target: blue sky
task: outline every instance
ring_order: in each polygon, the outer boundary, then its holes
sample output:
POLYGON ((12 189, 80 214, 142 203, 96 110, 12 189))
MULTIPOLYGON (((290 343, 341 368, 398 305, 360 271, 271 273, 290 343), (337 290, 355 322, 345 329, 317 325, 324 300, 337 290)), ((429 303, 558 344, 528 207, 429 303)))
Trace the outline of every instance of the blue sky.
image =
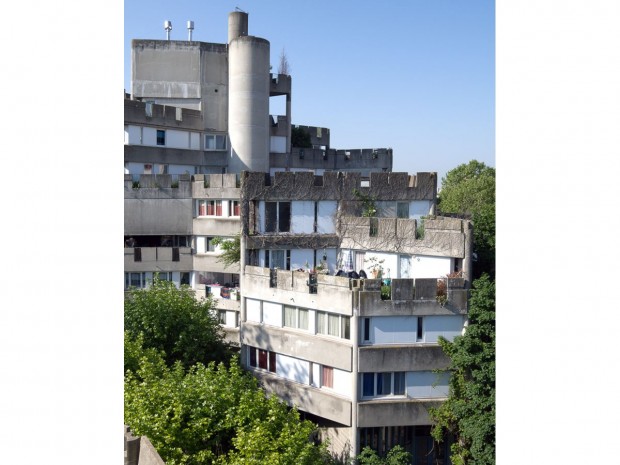
MULTIPOLYGON (((186 20, 194 20, 193 40, 226 43, 228 14, 237 7, 249 13, 249 34, 270 40, 272 67, 277 70, 280 53, 285 50, 293 76, 292 123, 328 127, 331 132, 331 147, 339 149, 390 147, 394 150, 394 171, 437 171, 440 178, 449 170, 474 158, 495 167, 495 6, 492 0, 457 1, 453 0, 415 1, 331 1, 297 2, 281 0, 245 1, 184 1, 176 2, 129 0, 124 3, 125 89, 130 87, 130 45, 132 39, 165 39, 164 20, 172 20, 171 40, 187 40, 186 20)), ((276 104, 271 113, 283 113, 276 104)))

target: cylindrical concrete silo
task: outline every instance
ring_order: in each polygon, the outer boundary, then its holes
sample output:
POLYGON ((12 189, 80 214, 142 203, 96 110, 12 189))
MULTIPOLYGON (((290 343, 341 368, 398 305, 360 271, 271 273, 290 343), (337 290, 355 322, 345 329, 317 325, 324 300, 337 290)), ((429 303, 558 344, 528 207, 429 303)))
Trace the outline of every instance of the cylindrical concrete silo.
POLYGON ((234 39, 241 36, 248 36, 248 13, 235 11, 230 13, 228 17, 228 44, 234 39))
POLYGON ((228 126, 231 145, 231 157, 229 161, 229 172, 241 172, 242 170, 268 172, 269 168, 270 135, 269 128, 270 56, 270 44, 266 39, 250 36, 240 36, 231 40, 229 47, 229 118, 228 126))

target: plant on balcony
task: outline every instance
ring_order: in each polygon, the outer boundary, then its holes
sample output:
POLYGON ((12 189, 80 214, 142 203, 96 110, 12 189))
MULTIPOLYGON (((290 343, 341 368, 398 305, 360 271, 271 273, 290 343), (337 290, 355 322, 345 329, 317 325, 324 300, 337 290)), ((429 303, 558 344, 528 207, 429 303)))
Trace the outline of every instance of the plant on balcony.
POLYGON ((447 294, 447 285, 448 279, 453 278, 462 278, 462 270, 460 271, 456 271, 448 274, 438 279, 437 284, 437 293, 436 300, 441 306, 445 305, 448 299, 447 294))
POLYGON ((375 255, 369 259, 363 261, 367 262, 365 263, 370 263, 369 268, 373 279, 381 279, 383 275, 383 268, 382 264, 384 263, 384 259, 379 260, 375 255))
POLYGON ((391 300, 391 286, 389 285, 382 285, 381 288, 381 300, 391 300))
POLYGON ((376 197, 361 192, 357 189, 354 189, 353 192, 354 196, 362 203, 362 217, 375 217, 377 212, 376 201, 376 197))

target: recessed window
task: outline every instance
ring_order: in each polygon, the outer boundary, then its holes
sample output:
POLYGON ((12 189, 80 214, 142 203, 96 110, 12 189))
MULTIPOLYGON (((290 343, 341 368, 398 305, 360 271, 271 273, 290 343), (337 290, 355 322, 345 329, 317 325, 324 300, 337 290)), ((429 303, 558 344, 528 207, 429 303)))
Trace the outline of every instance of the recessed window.
POLYGON ((322 366, 321 382, 321 386, 324 387, 333 388, 333 368, 331 367, 326 366, 322 366))
POLYGON ((157 130, 156 133, 156 144, 159 145, 164 146, 165 144, 165 130, 157 130))
POLYGON ((265 202, 265 232, 290 232, 291 208, 291 202, 265 202))
POLYGON ((206 134, 205 137, 205 150, 226 150, 227 146, 226 141, 226 135, 222 134, 206 134))
POLYGON ((249 357, 249 365, 252 367, 261 369, 265 370, 276 373, 277 353, 252 347, 248 347, 249 357))
POLYGON ((284 306, 284 326, 299 329, 308 330, 309 326, 309 313, 308 309, 304 309, 296 307, 290 306, 284 306))
POLYGON ((317 333, 330 336, 339 337, 345 339, 350 339, 350 317, 319 311, 317 311, 317 325, 316 323, 317 333))
POLYGON ((405 393, 405 372, 381 372, 377 373, 362 373, 362 397, 382 397, 404 395, 405 393))
POLYGON ((418 318, 417 316, 417 329, 416 340, 418 341, 422 341, 423 339, 423 317, 419 316, 418 318))
POLYGON ((409 203, 405 202, 397 202, 397 218, 409 219, 409 203))

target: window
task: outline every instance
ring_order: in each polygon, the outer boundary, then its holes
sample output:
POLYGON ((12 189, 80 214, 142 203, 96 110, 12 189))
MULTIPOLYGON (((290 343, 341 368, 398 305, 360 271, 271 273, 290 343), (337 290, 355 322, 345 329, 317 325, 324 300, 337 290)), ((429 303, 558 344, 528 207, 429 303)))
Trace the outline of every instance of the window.
POLYGON ((362 397, 379 397, 401 395, 405 395, 405 372, 381 372, 377 373, 362 373, 362 397))
POLYGON ((226 311, 224 310, 219 310, 218 315, 218 320, 220 324, 225 325, 226 323, 226 311))
POLYGON ((251 367, 258 368, 272 372, 276 373, 276 367, 277 353, 252 347, 248 347, 249 357, 249 364, 251 367))
POLYGON ((370 318, 363 318, 363 341, 370 341, 370 318))
POLYGON ((161 146, 165 145, 165 130, 157 130, 156 133, 156 144, 161 146))
POLYGON ((214 237, 207 237, 206 240, 206 251, 209 252, 214 252, 216 249, 216 247, 214 243, 213 244, 214 237))
POLYGON ((321 386, 324 387, 333 388, 333 368, 331 367, 326 366, 322 366, 321 379, 321 386))
POLYGON ((146 287, 146 281, 144 272, 133 272, 129 273, 125 273, 125 288, 133 287, 142 288, 146 287))
POLYGON ((226 138, 226 134, 206 134, 205 137, 205 150, 227 150, 226 138))
POLYGON ((240 216, 240 202, 236 200, 232 200, 231 202, 230 200, 229 216, 240 216))
POLYGON ((317 311, 317 322, 316 329, 317 333, 346 339, 350 339, 350 317, 333 314, 325 312, 317 311))
POLYGON ((291 207, 291 202, 265 202, 265 232, 290 232, 291 207))
POLYGON ((290 306, 284 306, 284 326, 299 329, 308 330, 309 326, 309 313, 308 309, 304 309, 290 306))
POLYGON ((154 275, 157 274, 158 279, 162 281, 172 281, 172 272, 166 272, 158 271, 160 272, 155 272, 154 275))
POLYGON ((417 316, 417 329, 416 340, 418 341, 422 341, 423 339, 423 317, 419 316, 418 318, 417 316))
POLYGON ((183 285, 189 285, 190 283, 190 272, 181 272, 180 275, 180 284, 183 285))
POLYGON ((290 269, 290 250, 265 250, 265 268, 288 270, 290 269))
POLYGON ((197 202, 198 208, 198 213, 197 211, 198 216, 222 216, 222 200, 198 200, 197 202))
POLYGON ((408 219, 409 217, 409 203, 405 202, 397 202, 397 218, 403 218, 408 219))

